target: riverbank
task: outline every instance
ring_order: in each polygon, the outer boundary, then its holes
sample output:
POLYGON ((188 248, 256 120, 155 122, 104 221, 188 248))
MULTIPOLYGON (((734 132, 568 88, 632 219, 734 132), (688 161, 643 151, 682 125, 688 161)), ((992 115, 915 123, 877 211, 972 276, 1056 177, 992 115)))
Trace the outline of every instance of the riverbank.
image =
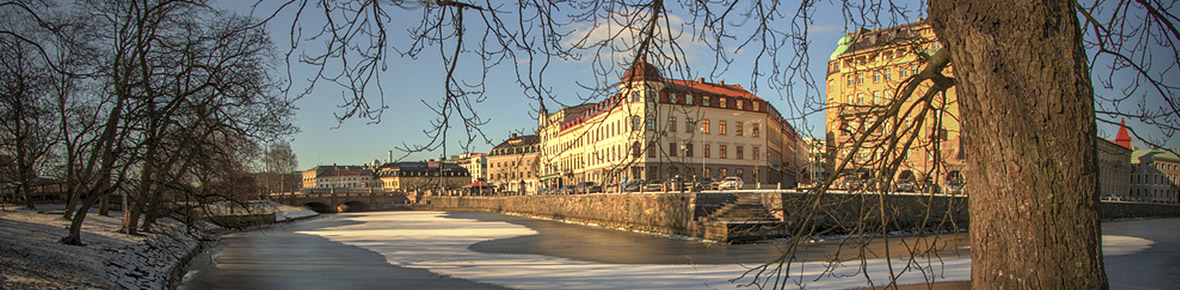
MULTIPOLYGON (((59 240, 66 235, 70 221, 61 217, 64 205, 37 205, 38 210, 27 210, 22 206, 4 205, 0 215, 0 289, 167 289, 175 269, 179 268, 202 241, 214 240, 215 236, 209 233, 218 227, 203 223, 200 229, 189 228, 174 222, 161 221, 153 231, 135 237, 120 233, 122 212, 112 211, 110 216, 103 216, 94 211, 89 213, 82 229, 83 246, 62 245, 59 240)), ((278 220, 290 220, 309 217, 317 214, 301 208, 267 204, 262 206, 272 210, 278 220)))

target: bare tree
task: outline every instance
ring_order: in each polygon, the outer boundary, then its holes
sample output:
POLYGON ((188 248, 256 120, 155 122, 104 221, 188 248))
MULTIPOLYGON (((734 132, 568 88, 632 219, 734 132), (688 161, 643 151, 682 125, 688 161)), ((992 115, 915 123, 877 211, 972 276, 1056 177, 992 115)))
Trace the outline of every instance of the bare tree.
POLYGON ((16 195, 22 195, 27 208, 34 208, 34 198, 31 191, 34 183, 44 170, 48 162, 47 158, 58 139, 53 129, 54 116, 51 112, 48 93, 52 76, 52 71, 40 56, 36 47, 11 35, 0 35, 0 152, 11 160, 11 166, 4 166, 6 181, 15 184, 16 195))
POLYGON ((265 188, 273 192, 288 192, 297 188, 291 186, 292 181, 287 176, 298 168, 298 161, 296 155, 292 150, 289 143, 284 141, 271 144, 266 150, 265 154, 262 161, 266 169, 266 173, 265 188))

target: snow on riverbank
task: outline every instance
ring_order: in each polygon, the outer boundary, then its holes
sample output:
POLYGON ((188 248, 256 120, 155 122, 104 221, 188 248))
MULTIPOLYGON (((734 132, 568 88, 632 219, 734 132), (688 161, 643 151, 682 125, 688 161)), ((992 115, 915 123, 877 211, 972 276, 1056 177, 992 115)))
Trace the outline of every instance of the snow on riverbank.
MULTIPOLYGON (((23 206, 5 205, 0 212, 0 289, 166 289, 168 285, 172 269, 181 264, 182 260, 198 246, 198 239, 208 239, 212 236, 187 231, 185 227, 175 223, 158 223, 154 233, 145 233, 141 236, 131 236, 119 233, 122 212, 111 212, 111 216, 101 216, 92 210, 83 226, 82 240, 86 246, 69 246, 59 243, 71 221, 61 218, 62 205, 38 205, 38 210, 26 210, 23 206)), ((316 216, 315 212, 301 208, 263 202, 255 207, 275 214, 277 222, 316 216)))
MULTIPOLYGON (((397 266, 424 269, 453 277, 524 289, 735 289, 750 279, 731 283, 730 279, 738 278, 753 265, 693 265, 689 264, 669 265, 607 264, 536 255, 493 254, 470 251, 468 246, 482 241, 536 234, 534 230, 516 224, 448 218, 441 212, 377 212, 341 215, 363 224, 317 229, 298 233, 319 235, 334 241, 371 250, 384 255, 388 263, 397 266)), ((792 279, 787 284, 787 288, 838 289, 858 288, 868 286, 863 274, 859 273, 859 260, 836 266, 834 273, 824 274, 827 264, 818 262, 796 263, 791 267, 792 279)), ((908 261, 899 259, 891 260, 894 270, 911 267, 897 279, 901 285, 924 283, 929 279, 940 281, 964 281, 970 279, 970 259, 965 257, 939 260, 908 261)), ((1140 238, 1106 236, 1106 255, 1127 254, 1147 248, 1153 242, 1140 238)), ((881 286, 888 282, 889 266, 885 259, 867 260, 866 266, 874 282, 881 286)))

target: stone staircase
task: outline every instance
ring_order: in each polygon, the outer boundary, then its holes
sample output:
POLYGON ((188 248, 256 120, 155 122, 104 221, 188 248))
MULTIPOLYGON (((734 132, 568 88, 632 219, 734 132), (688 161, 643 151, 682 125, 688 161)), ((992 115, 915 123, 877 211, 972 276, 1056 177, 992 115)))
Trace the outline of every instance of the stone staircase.
POLYGON ((721 206, 713 210, 705 216, 700 218, 701 221, 712 221, 728 223, 776 223, 781 221, 765 208, 757 195, 745 194, 729 194, 721 206))

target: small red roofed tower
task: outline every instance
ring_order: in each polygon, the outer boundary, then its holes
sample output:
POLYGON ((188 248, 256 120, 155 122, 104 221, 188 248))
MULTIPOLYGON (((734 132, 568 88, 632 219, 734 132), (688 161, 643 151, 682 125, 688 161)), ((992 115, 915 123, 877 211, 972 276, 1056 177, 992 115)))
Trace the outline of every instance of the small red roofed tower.
POLYGON ((1120 126, 1115 139, 1113 141, 1117 144, 1124 147, 1129 149, 1133 149, 1131 146, 1131 140, 1125 125, 1125 118, 1120 121, 1120 126))

